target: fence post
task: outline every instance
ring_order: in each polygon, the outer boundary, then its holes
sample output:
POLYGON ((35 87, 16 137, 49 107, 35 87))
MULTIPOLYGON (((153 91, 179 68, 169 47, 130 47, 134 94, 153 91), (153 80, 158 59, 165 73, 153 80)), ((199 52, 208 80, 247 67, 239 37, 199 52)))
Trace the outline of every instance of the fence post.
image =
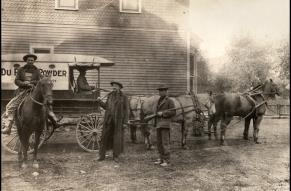
POLYGON ((281 105, 279 104, 277 104, 277 112, 280 120, 281 116, 281 111, 280 113, 281 108, 280 110, 281 105))

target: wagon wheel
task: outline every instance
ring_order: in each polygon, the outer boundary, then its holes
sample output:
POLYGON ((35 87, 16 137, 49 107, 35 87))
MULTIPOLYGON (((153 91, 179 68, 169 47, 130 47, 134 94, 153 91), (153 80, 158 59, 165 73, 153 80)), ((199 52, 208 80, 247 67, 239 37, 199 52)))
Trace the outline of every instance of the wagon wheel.
POLYGON ((80 147, 86 151, 89 152, 96 152, 99 150, 103 123, 103 114, 101 113, 93 113, 86 115, 81 117, 81 118, 77 125, 76 131, 76 135, 77 141, 80 147))
MULTIPOLYGON (((1 134, 1 145, 4 149, 10 153, 15 154, 17 154, 20 147, 20 141, 18 136, 17 129, 15 123, 13 123, 13 124, 10 135, 7 135, 1 134)), ((33 147, 35 138, 35 134, 33 133, 30 138, 29 143, 28 153, 32 153, 34 151, 33 147)), ((38 148, 40 148, 44 142, 45 140, 47 129, 47 127, 43 132, 40 138, 40 142, 38 148)), ((7 122, 7 117, 4 112, 1 117, 1 124, 2 128, 6 128, 4 127, 8 124, 4 123, 7 122)))

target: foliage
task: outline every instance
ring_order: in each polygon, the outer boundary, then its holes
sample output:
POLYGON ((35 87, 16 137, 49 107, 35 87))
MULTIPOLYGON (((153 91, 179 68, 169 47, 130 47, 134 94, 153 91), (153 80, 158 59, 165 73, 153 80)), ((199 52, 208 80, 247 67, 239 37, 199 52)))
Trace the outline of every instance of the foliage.
POLYGON ((286 41, 281 44, 280 48, 277 49, 278 56, 279 58, 279 62, 277 66, 278 67, 279 75, 280 79, 285 81, 290 80, 290 71, 289 73, 290 67, 290 46, 289 42, 286 41))
POLYGON ((225 63, 224 72, 225 76, 231 83, 232 90, 236 92, 240 92, 244 91, 249 88, 252 84, 256 84, 260 82, 264 81, 269 78, 270 70, 272 65, 272 61, 270 58, 269 50, 267 46, 263 46, 258 43, 248 36, 244 36, 234 40, 231 45, 227 53, 228 57, 228 62, 225 63))

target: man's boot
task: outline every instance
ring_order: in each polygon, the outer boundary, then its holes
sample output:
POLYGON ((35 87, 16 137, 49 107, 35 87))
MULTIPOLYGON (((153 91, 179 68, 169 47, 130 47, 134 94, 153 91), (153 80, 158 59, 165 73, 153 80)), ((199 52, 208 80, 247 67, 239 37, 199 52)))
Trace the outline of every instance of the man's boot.
POLYGON ((2 135, 3 134, 7 134, 10 135, 11 133, 12 126, 13 124, 13 120, 9 120, 8 123, 8 125, 6 127, 1 130, 2 135))

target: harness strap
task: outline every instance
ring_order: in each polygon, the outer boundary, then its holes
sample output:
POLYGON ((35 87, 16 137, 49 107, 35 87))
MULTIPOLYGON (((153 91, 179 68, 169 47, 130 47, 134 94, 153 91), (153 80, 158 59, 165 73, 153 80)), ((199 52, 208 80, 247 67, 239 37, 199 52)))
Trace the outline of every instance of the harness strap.
POLYGON ((182 114, 183 121, 185 121, 185 113, 184 108, 181 102, 178 98, 175 98, 179 104, 181 108, 182 111, 181 116, 182 114))

